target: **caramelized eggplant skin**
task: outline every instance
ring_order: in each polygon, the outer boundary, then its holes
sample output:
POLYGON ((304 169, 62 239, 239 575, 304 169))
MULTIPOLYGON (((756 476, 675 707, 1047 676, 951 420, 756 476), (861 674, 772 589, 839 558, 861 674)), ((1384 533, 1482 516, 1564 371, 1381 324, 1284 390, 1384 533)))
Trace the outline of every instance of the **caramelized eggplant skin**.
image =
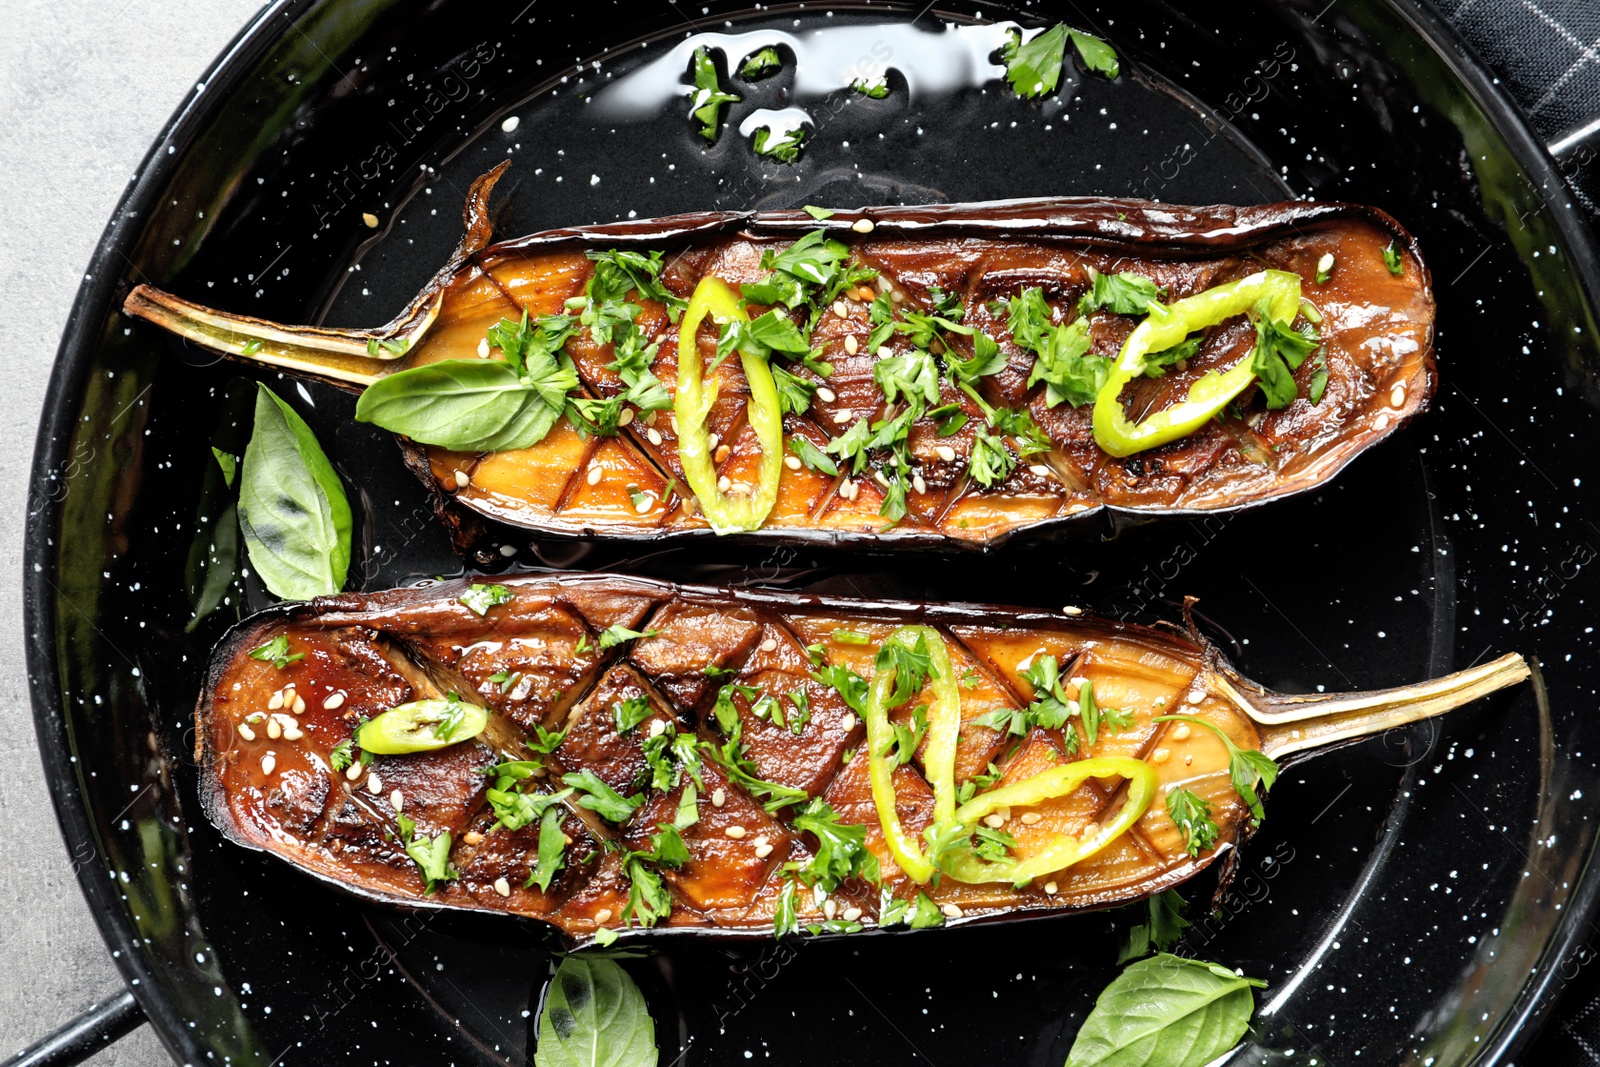
MULTIPOLYGON (((416 362, 469 356, 488 325, 502 317, 558 313, 565 298, 580 294, 591 268, 582 252, 621 246, 667 251, 666 287, 685 297, 706 274, 737 284, 761 278, 760 256, 818 227, 850 246, 855 261, 877 269, 907 309, 928 310, 933 288, 962 297, 967 319, 1000 341, 1010 365, 979 384, 992 404, 1028 409, 1055 446, 1047 453, 1023 457, 1007 480, 985 490, 965 474, 979 408, 946 383, 940 403, 962 403, 972 423, 946 438, 925 417, 912 429, 911 448, 922 487, 909 494, 907 517, 886 530, 875 467, 852 480, 785 468, 780 499, 761 530, 739 537, 874 549, 988 549, 1019 536, 1234 511, 1312 489, 1425 409, 1436 387, 1431 281, 1412 237, 1383 211, 1354 205, 1290 203, 1251 207, 1181 207, 1118 199, 1053 199, 844 212, 821 224, 800 212, 724 213, 555 230, 484 248, 442 283, 440 323, 414 356, 416 362), (1268 411, 1255 389, 1243 398, 1241 419, 1211 423, 1183 440, 1118 460, 1094 443, 1088 407, 1046 406, 1042 385, 1027 386, 1033 355, 1016 347, 995 302, 1037 285, 1053 305, 1068 309, 1090 285, 1090 271, 1139 273, 1165 287, 1172 301, 1265 267, 1295 272, 1321 316, 1329 382, 1319 404, 1307 400, 1312 362, 1297 371, 1301 397, 1280 411, 1268 411), (1325 253, 1337 264, 1323 285, 1314 281, 1325 253), (1401 274, 1388 271, 1382 252, 1398 249, 1401 274)), ((684 494, 672 420, 665 413, 632 422, 617 438, 585 440, 564 424, 535 448, 480 457, 407 444, 408 463, 430 488, 460 547, 486 563, 487 529, 468 514, 558 537, 648 539, 715 536, 684 494)), ((790 368, 832 391, 785 420, 786 433, 822 444, 859 418, 883 418, 887 411, 871 375, 877 356, 867 351, 871 292, 846 293, 813 334, 834 371, 825 383, 802 368, 790 368)), ((1198 377, 1248 357, 1255 338, 1247 323, 1215 328, 1189 365, 1129 389, 1130 411, 1156 410, 1183 395, 1198 377)), ((760 450, 743 417, 747 389, 735 360, 716 370, 722 394, 707 423, 728 450, 718 470, 736 483, 753 478, 760 450)), ((601 397, 620 392, 608 348, 578 339, 569 346, 587 390, 601 397)), ((676 379, 677 333, 660 306, 647 301, 639 324, 661 342, 652 370, 670 390, 676 379)), ((1136 319, 1100 312, 1092 317, 1093 352, 1114 358, 1136 319)), ((709 327, 700 338, 703 360, 711 362, 709 327)), ((910 344, 897 334, 888 345, 898 355, 910 344)))
MULTIPOLYGON (((756 775, 825 799, 843 823, 860 824, 882 867, 882 887, 907 900, 923 889, 965 923, 1104 908, 1136 900, 1185 880, 1234 848, 1246 831, 1247 813, 1228 782, 1226 748, 1208 731, 1152 719, 1179 709, 1220 727, 1241 747, 1260 747, 1258 728, 1215 681, 1222 670, 1237 691, 1262 692, 1222 667, 1214 651, 1175 632, 1012 609, 926 606, 687 587, 627 577, 537 575, 503 579, 513 597, 481 618, 459 602, 467 580, 373 594, 348 594, 270 610, 234 627, 215 651, 196 712, 202 806, 232 841, 271 853, 348 891, 405 907, 466 909, 539 919, 579 942, 622 921, 629 885, 619 857, 675 818, 681 792, 648 788, 643 741, 668 726, 716 745, 726 740, 711 711, 724 680, 752 687, 732 697, 756 775), (1147 759, 1163 780, 1157 802, 1129 832, 1085 862, 1028 886, 910 883, 887 852, 867 778, 863 725, 833 690, 814 679, 811 653, 869 676, 877 644, 908 622, 938 627, 962 684, 963 721, 955 768, 961 783, 996 763, 1005 785, 1084 755, 1147 759), (537 786, 582 769, 643 804, 619 825, 568 801, 562 821, 567 861, 545 892, 526 883, 537 856, 539 825, 497 829, 484 769, 502 759, 523 758, 535 727, 568 730, 537 786), (331 769, 332 754, 360 721, 406 701, 453 691, 492 710, 490 726, 481 736, 431 753, 377 758, 351 772, 331 769), (993 708, 1023 706, 1034 696, 1020 670, 1047 653, 1058 657, 1064 678, 1092 680, 1100 706, 1126 708, 1133 720, 1073 753, 1059 730, 1036 729, 1017 739, 969 721, 993 708), (1221 832, 1216 847, 1191 858, 1161 799, 1178 786, 1208 799, 1221 832), (402 812, 426 838, 448 831, 458 877, 429 891, 398 837, 402 812), (754 712, 766 694, 792 708, 790 693, 804 690, 812 717, 796 732, 754 712), (303 658, 279 668, 248 653, 281 634, 303 658), (613 708, 641 696, 651 705, 644 722, 619 735, 613 708), (598 636, 612 625, 654 634, 601 651, 598 636)), ((663 873, 673 900, 671 915, 648 936, 678 929, 770 937, 784 863, 808 861, 817 843, 791 824, 792 810, 772 814, 707 759, 696 824, 683 831, 690 862, 663 873)), ((1074 834, 1121 808, 1119 781, 1094 781, 1007 824, 1025 855, 1058 833, 1074 834)), ((900 816, 914 835, 931 820, 932 796, 918 757, 895 772, 900 816)), ((857 907, 869 928, 879 912, 880 888, 852 878, 832 894, 836 914, 857 907)), ((823 911, 803 892, 801 922, 821 922, 823 911)))

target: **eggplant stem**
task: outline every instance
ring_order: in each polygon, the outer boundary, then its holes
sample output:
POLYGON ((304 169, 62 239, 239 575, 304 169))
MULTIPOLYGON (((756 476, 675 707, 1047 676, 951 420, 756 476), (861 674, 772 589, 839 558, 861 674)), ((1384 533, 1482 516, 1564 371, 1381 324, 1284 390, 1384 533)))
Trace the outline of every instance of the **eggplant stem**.
POLYGON ((1444 714, 1491 693, 1526 680, 1532 672, 1519 654, 1509 653, 1493 661, 1419 684, 1369 692, 1301 695, 1276 694, 1242 685, 1238 679, 1216 672, 1209 681, 1261 726, 1261 751, 1275 759, 1297 752, 1343 743, 1444 714))
POLYGON ((464 208, 464 234, 449 261, 402 312, 385 325, 366 330, 287 325, 253 317, 220 312, 143 283, 132 289, 122 308, 130 316, 142 318, 203 347, 242 362, 280 368, 360 392, 384 376, 406 368, 414 351, 440 315, 447 287, 467 261, 488 245, 493 232, 488 207, 489 195, 509 163, 503 163, 473 183, 464 208))

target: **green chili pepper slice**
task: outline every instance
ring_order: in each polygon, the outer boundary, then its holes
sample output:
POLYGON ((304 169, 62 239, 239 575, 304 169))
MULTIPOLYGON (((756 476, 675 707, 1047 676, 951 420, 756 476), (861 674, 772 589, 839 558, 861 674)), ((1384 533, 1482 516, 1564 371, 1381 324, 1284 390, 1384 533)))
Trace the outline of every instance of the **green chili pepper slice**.
POLYGON ((719 489, 705 420, 719 393, 715 380, 706 386, 697 341, 698 326, 709 315, 718 322, 749 321, 736 292, 719 278, 707 277, 699 282, 681 319, 677 360, 677 381, 674 405, 680 460, 688 482, 713 530, 719 534, 759 529, 776 503, 783 460, 782 414, 776 384, 766 360, 741 352, 740 359, 751 394, 746 413, 763 450, 758 485, 750 496, 730 497, 719 489))
POLYGON ((1119 396, 1126 385, 1145 370, 1145 355, 1180 344, 1189 334, 1250 310, 1262 302, 1273 320, 1288 326, 1300 306, 1301 278, 1295 273, 1266 269, 1233 282, 1219 285, 1166 306, 1152 301, 1148 317, 1130 334, 1108 379, 1097 395, 1093 411, 1093 431, 1097 444, 1110 455, 1122 458, 1192 434, 1254 382, 1253 352, 1226 371, 1211 370, 1192 384, 1186 397, 1136 424, 1127 418, 1119 396))
MULTIPOLYGON (((928 713, 928 730, 925 738, 924 765, 935 796, 934 815, 935 825, 949 821, 956 812, 954 766, 960 723, 960 696, 947 648, 937 630, 927 626, 909 626, 898 629, 886 640, 910 649, 922 637, 932 666, 929 675, 934 697, 928 713)), ((896 793, 893 781, 895 762, 886 752, 893 736, 887 707, 897 671, 880 669, 872 678, 865 709, 871 790, 889 850, 900 868, 914 881, 926 885, 936 871, 913 836, 907 834, 900 821, 896 807, 896 793)))
POLYGON ((376 755, 398 755, 437 750, 474 738, 487 727, 489 714, 485 708, 454 699, 427 699, 399 705, 361 724, 355 732, 353 740, 356 747, 376 755))
POLYGON ((1121 777, 1130 783, 1120 813, 1087 839, 1065 834, 1057 835, 1042 851, 995 864, 964 853, 951 859, 945 873, 966 883, 1009 882, 1018 885, 1072 866, 1096 854, 1126 832, 1148 811, 1161 784, 1157 771, 1142 760, 1123 757, 1088 758, 1058 766, 1008 786, 979 795, 957 809, 953 819, 964 828, 972 829, 986 816, 1001 809, 1027 807, 1071 793, 1091 778, 1121 777))

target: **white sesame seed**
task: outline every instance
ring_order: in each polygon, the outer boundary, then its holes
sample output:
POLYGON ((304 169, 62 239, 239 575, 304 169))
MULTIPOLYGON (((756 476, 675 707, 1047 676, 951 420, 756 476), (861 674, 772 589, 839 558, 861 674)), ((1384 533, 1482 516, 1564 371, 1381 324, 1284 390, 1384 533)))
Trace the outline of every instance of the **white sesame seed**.
POLYGON ((1152 754, 1152 761, 1158 764, 1167 762, 1170 758, 1170 750, 1164 747, 1159 747, 1152 754))
POLYGON ((926 482, 920 473, 914 475, 912 480, 913 488, 917 493, 921 494, 927 492, 926 482))
POLYGON ((342 706, 346 699, 346 695, 343 691, 330 694, 323 702, 323 708, 327 710, 335 710, 342 706))
POLYGON ((283 733, 282 724, 277 716, 273 716, 267 723, 267 734, 269 738, 275 740, 281 738, 283 733))
POLYGON ((503 132, 510 133, 515 131, 520 123, 520 116, 513 115, 506 118, 501 124, 501 128, 503 132))
POLYGON ((1204 692, 1200 690, 1193 690, 1187 694, 1186 699, 1189 704, 1193 705, 1197 705, 1203 702, 1204 698, 1204 692))
POLYGON ((985 825, 996 830, 1005 824, 1005 820, 999 813, 992 813, 984 817, 983 821, 985 825))
POLYGON ((725 828, 724 832, 727 837, 737 840, 746 837, 746 831, 744 827, 739 825, 731 825, 725 828))
POLYGON ((1390 399, 1390 404, 1392 407, 1399 408, 1403 406, 1406 398, 1406 386, 1402 383, 1394 386, 1391 392, 1390 399))
POLYGON ((892 350, 889 345, 885 344, 879 346, 876 354, 878 358, 883 359, 891 358, 893 354, 892 350))
POLYGON ((778 647, 778 641, 774 638, 768 638, 761 643, 760 648, 761 651, 767 653, 775 652, 778 647))
POLYGON ((953 903, 947 903, 941 906, 941 911, 946 917, 953 918, 958 918, 962 917, 964 913, 960 907, 953 903))
POLYGON ((784 463, 787 468, 794 471, 801 469, 802 464, 798 457, 792 455, 784 457, 784 463))
POLYGON ((282 690, 274 692, 267 705, 269 710, 277 710, 282 708, 284 704, 284 694, 282 690))
POLYGON ((509 897, 511 890, 508 880, 503 875, 495 880, 493 885, 496 892, 503 897, 509 897))
POLYGON ((875 227, 875 223, 869 218, 860 218, 852 224, 851 229, 855 232, 863 234, 871 233, 875 227))
POLYGON ((853 712, 847 711, 841 718, 840 723, 843 730, 847 732, 853 730, 857 723, 857 718, 853 712))
POLYGON ((764 843, 755 848, 754 853, 757 858, 765 859, 773 852, 774 848, 770 843, 764 843))
POLYGON ((666 721, 657 719, 652 721, 649 731, 649 736, 653 738, 661 736, 665 732, 666 726, 666 721))
POLYGON ((901 303, 904 299, 904 293, 898 290, 894 290, 890 295, 893 303, 901 303))
POLYGON ((720 492, 727 493, 732 485, 732 481, 727 475, 718 478, 717 486, 720 492))
POLYGON ((490 351, 490 347, 487 337, 480 339, 477 349, 477 356, 480 358, 488 358, 490 351))
POLYGON ((859 907, 851 906, 846 908, 840 913, 840 917, 848 922, 855 922, 861 917, 862 913, 859 907))
POLYGON ((401 790, 397 788, 392 791, 390 795, 391 804, 397 812, 403 809, 403 795, 401 790))
POLYGON ((476 831, 467 831, 463 836, 463 842, 470 846, 475 846, 481 844, 484 839, 484 835, 476 831))
POLYGON ((720 808, 725 804, 726 798, 726 794, 723 788, 719 787, 712 792, 711 800, 714 807, 720 808))
POLYGON ((850 422, 854 417, 853 412, 846 410, 837 412, 833 415, 832 420, 836 425, 843 425, 850 422))
POLYGON ((613 916, 613 911, 609 908, 604 908, 595 914, 594 919, 596 923, 602 924, 609 921, 613 916))
POLYGON ((296 741, 302 739, 306 735, 296 726, 289 726, 284 728, 283 735, 283 739, 291 741, 296 741))
POLYGON ((1050 881, 1045 884, 1044 888, 1045 894, 1052 896, 1057 895, 1058 891, 1058 886, 1056 882, 1050 881))
POLYGON ((252 728, 247 724, 242 723, 236 728, 239 735, 248 741, 254 741, 256 736, 252 728))
POLYGON ((634 508, 637 514, 644 514, 650 511, 655 501, 654 497, 645 493, 640 493, 634 503, 634 508))
POLYGON ((1030 472, 1039 477, 1050 477, 1052 473, 1051 469, 1047 465, 1041 464, 1031 464, 1029 467, 1030 472))
POLYGON ((652 427, 646 431, 646 436, 649 442, 654 446, 662 446, 664 438, 660 431, 652 427))
POLYGON ((852 479, 847 479, 840 492, 843 495, 850 501, 854 501, 858 498, 860 490, 860 484, 852 479))
POLYGON ((274 754, 270 752, 263 756, 260 762, 261 770, 264 775, 271 775, 275 768, 276 762, 274 754))
POLYGON ((1023 813, 1020 819, 1022 823, 1029 826, 1038 824, 1044 818, 1038 812, 1030 812, 1023 813))
POLYGON ((886 292, 892 287, 892 283, 886 275, 880 274, 876 277, 875 282, 880 290, 886 292))
POLYGON ((830 388, 826 386, 819 386, 816 392, 817 398, 826 403, 831 403, 837 400, 837 394, 830 388))
POLYGON ((956 458, 956 453, 953 447, 946 445, 938 445, 935 450, 937 456, 944 462, 954 462, 956 458))
POLYGON ((470 483, 471 479, 469 474, 463 470, 457 468, 454 472, 454 479, 455 483, 458 488, 466 488, 470 483))
POLYGON ((598 484, 603 474, 603 469, 598 466, 591 466, 586 478, 587 484, 591 486, 598 484))
POLYGON ((823 912, 826 919, 833 920, 837 913, 837 903, 832 899, 827 899, 823 905, 823 912))
POLYGON ((634 419, 636 414, 634 408, 625 408, 622 412, 618 420, 618 426, 628 426, 634 419))
POLYGON ((1072 616, 1077 616, 1083 614, 1083 609, 1080 607, 1072 605, 1066 605, 1062 610, 1065 615, 1072 616))
POLYGON ((296 714, 304 714, 307 706, 303 697, 297 694, 294 698, 293 709, 296 714))
POLYGON ((358 779, 363 771, 363 765, 358 761, 350 764, 345 771, 345 777, 352 782, 358 779))
POLYGON ((1319 259, 1317 265, 1317 271, 1320 273, 1328 273, 1333 267, 1335 263, 1335 256, 1330 252, 1322 255, 1319 259))
POLYGON ((377 228, 379 221, 378 217, 374 213, 366 212, 362 214, 363 223, 369 228, 377 228))
POLYGON ((500 545, 499 552, 502 557, 510 558, 516 555, 518 550, 515 545, 508 544, 500 545))
POLYGON ((713 433, 708 437, 707 447, 714 450, 721 441, 720 434, 713 433))
POLYGON ((837 318, 844 319, 848 317, 849 311, 848 307, 842 299, 834 302, 832 306, 832 311, 837 318))
POLYGON ((1091 838, 1097 835, 1100 830, 1099 823, 1091 822, 1084 826, 1081 832, 1081 836, 1085 838, 1091 838))
POLYGON ((845 337, 843 345, 847 353, 852 356, 857 354, 859 350, 859 342, 857 338, 853 333, 845 337))
POLYGON ((383 785, 379 774, 375 771, 371 771, 368 776, 366 787, 369 793, 373 795, 380 795, 383 790, 383 785))
POLYGON ((1179 723, 1173 731, 1173 735, 1176 740, 1183 740, 1188 738, 1192 732, 1191 727, 1186 723, 1179 723))
POLYGON ((890 487, 890 481, 881 469, 874 472, 874 478, 882 487, 886 489, 890 487))

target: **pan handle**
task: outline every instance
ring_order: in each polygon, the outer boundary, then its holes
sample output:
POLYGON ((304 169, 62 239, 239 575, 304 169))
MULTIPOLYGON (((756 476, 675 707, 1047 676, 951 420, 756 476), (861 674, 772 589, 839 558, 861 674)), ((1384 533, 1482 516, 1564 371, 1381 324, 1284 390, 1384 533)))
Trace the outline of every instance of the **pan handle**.
POLYGON ((146 1020, 132 993, 125 989, 106 1001, 93 1005, 55 1031, 4 1061, 4 1067, 72 1067, 134 1030, 146 1020))

